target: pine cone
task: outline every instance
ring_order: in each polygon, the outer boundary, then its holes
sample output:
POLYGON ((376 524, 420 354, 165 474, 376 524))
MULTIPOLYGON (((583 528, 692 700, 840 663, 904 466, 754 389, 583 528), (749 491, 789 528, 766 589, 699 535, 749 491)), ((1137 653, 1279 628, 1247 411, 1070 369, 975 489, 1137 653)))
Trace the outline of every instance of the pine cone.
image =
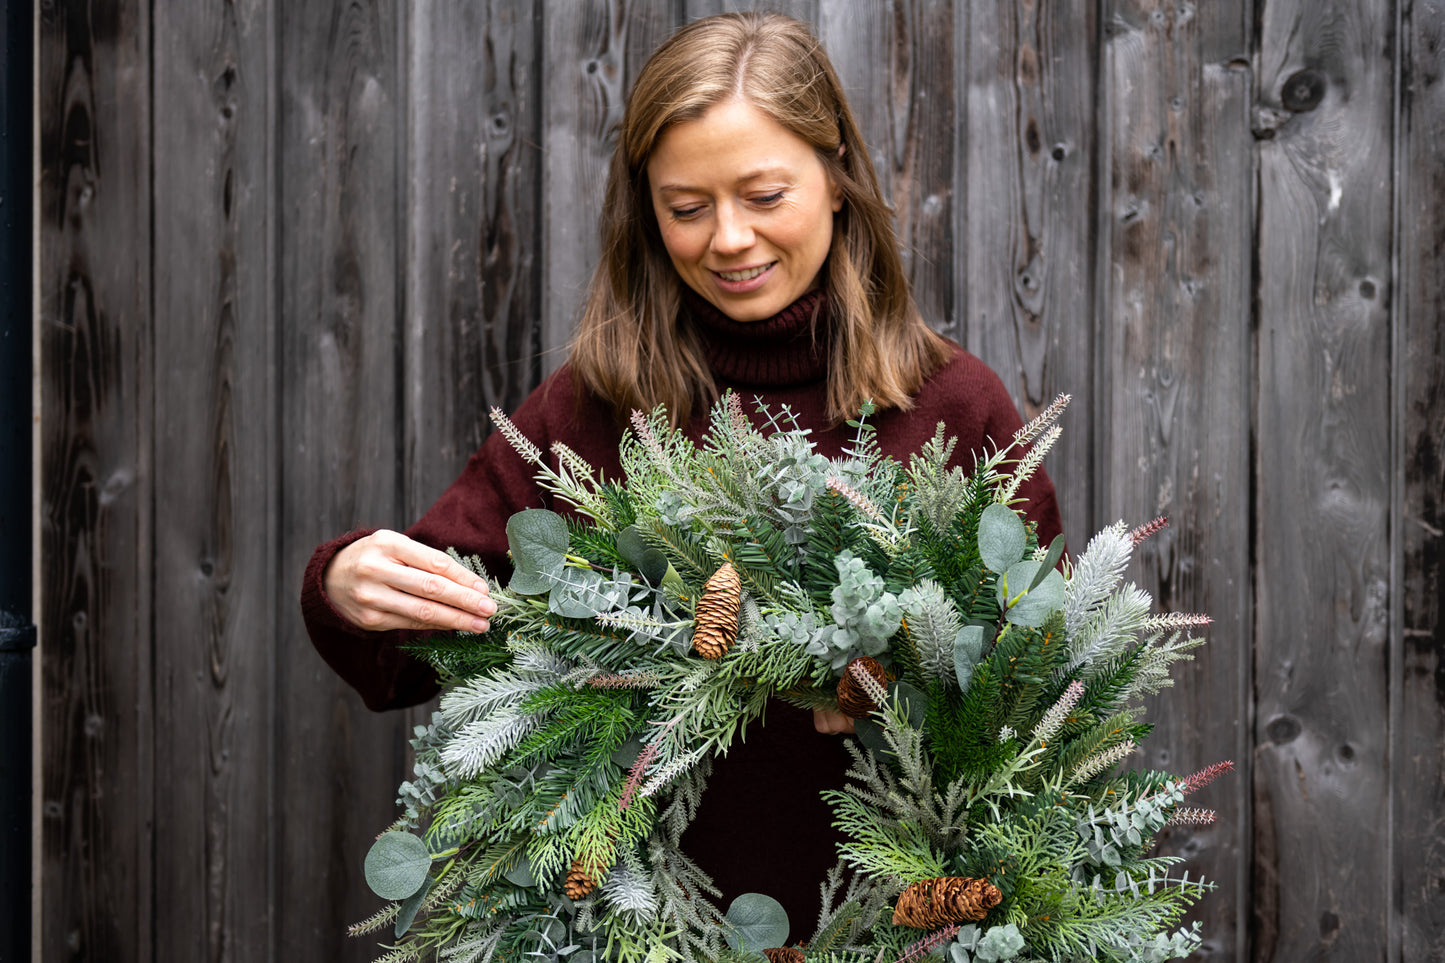
POLYGON ((693 649, 706 659, 719 659, 730 649, 737 636, 741 588, 741 578, 730 562, 725 562, 705 583, 704 591, 696 606, 693 649))
POLYGON ((854 666, 858 666, 883 686, 887 686, 887 674, 880 662, 870 656, 863 656, 851 660, 837 686, 836 692, 838 707, 843 714, 854 719, 863 719, 879 707, 870 697, 854 676, 854 666))
POLYGON ((594 891, 598 884, 596 879, 589 874, 580 860, 574 860, 567 874, 564 885, 564 893, 571 900, 580 900, 594 891))
POLYGON ((804 963, 805 955, 802 949, 794 947, 764 948, 762 952, 771 963, 804 963))
POLYGON ((990 909, 1001 903, 1002 893, 987 880, 962 877, 939 877, 912 884, 903 891, 896 903, 892 923, 919 929, 934 929, 952 924, 983 920, 990 909))

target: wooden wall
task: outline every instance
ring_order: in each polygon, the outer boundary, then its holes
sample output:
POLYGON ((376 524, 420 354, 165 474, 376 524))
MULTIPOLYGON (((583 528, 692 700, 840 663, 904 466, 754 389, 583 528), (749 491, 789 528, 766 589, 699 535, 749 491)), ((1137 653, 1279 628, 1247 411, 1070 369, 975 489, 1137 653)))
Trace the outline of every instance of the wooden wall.
MULTIPOLYGON (((315 543, 357 524, 404 525, 428 505, 484 435, 487 406, 513 407, 557 363, 598 248, 594 213, 624 89, 652 48, 685 20, 737 6, 723 0, 108 0, 39 5, 43 403, 43 929, 44 961, 366 960, 371 946, 342 932, 373 908, 359 865, 404 776, 409 714, 371 715, 309 648, 295 603, 300 571, 315 543)), ((895 209, 918 302, 932 322, 992 364, 1028 413, 1065 390, 1076 398, 1051 465, 1075 550, 1102 524, 1170 514, 1174 526, 1148 543, 1136 574, 1168 609, 1212 613, 1211 643, 1158 704, 1144 762, 1185 772, 1228 757, 1240 771, 1207 791, 1220 822, 1166 840, 1221 887, 1203 906, 1209 960, 1420 960, 1445 958, 1445 495, 1445 0, 876 0, 792 0, 778 6, 814 24, 844 77, 895 209)))

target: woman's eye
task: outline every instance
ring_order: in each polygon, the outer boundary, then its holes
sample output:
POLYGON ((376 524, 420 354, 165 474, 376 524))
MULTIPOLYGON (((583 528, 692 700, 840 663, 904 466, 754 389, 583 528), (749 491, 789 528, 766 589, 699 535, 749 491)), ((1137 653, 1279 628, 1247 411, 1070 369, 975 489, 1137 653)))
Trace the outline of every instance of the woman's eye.
POLYGON ((685 220, 693 218, 702 210, 701 205, 681 208, 673 208, 671 211, 671 217, 675 220, 685 220))
POLYGON ((784 191, 780 191, 767 195, 754 198, 754 203, 763 206, 770 206, 780 201, 784 195, 784 191))

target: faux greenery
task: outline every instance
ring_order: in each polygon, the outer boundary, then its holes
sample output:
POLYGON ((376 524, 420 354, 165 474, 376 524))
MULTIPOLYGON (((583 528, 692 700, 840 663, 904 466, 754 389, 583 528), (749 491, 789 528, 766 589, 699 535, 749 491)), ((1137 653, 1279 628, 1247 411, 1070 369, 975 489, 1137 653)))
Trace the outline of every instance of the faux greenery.
POLYGON ((416 733, 416 774, 399 792, 404 815, 367 858, 368 882, 393 904, 353 931, 387 929, 395 941, 380 960, 753 961, 800 929, 770 897, 748 893, 722 912, 707 874, 678 845, 703 793, 712 761, 775 696, 805 707, 832 707, 838 678, 855 656, 876 656, 895 680, 886 689, 869 676, 879 710, 859 723, 846 790, 825 793, 846 840, 821 891, 821 915, 805 949, 807 961, 1161 960, 1185 956, 1201 942, 1197 927, 1179 928, 1182 912, 1209 887, 1167 857, 1149 855, 1155 835, 1172 820, 1203 822, 1213 815, 1180 804, 1225 765, 1183 780, 1165 773, 1115 770, 1146 734, 1139 698, 1169 685, 1168 666, 1187 655, 1203 617, 1149 614, 1150 597, 1121 578, 1138 538, 1120 523, 1098 534, 1074 563, 1057 567, 1063 544, 1041 547, 1011 504, 1056 437, 1063 398, 970 473, 948 466, 954 447, 943 429, 904 465, 881 456, 865 410, 852 447, 836 460, 820 456, 789 414, 758 407, 758 428, 734 394, 718 403, 700 446, 669 428, 664 412, 635 415, 621 452, 625 484, 599 482, 591 466, 560 444, 547 459, 497 411, 492 416, 547 489, 577 509, 573 519, 542 510, 523 511, 506 525, 515 570, 487 634, 438 637, 419 646, 447 683, 437 715, 416 733), (891 904, 906 885, 942 875, 988 879, 1004 896, 984 921, 927 932, 891 923, 891 904), (742 577, 737 643, 719 660, 692 652, 693 613, 704 582, 727 561, 742 577), (569 877, 597 884, 582 898, 568 897, 569 877))

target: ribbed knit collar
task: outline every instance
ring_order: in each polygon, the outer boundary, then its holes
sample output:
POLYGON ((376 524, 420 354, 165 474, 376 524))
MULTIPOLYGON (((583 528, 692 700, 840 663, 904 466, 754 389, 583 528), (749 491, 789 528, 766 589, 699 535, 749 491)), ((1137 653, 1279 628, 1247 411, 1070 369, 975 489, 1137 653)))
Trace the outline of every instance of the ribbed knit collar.
POLYGON ((829 358, 829 335, 826 293, 820 289, 807 292, 772 318, 748 322, 734 321, 691 289, 683 287, 683 304, 695 324, 709 364, 719 382, 743 385, 778 387, 818 382, 826 378, 829 358))

